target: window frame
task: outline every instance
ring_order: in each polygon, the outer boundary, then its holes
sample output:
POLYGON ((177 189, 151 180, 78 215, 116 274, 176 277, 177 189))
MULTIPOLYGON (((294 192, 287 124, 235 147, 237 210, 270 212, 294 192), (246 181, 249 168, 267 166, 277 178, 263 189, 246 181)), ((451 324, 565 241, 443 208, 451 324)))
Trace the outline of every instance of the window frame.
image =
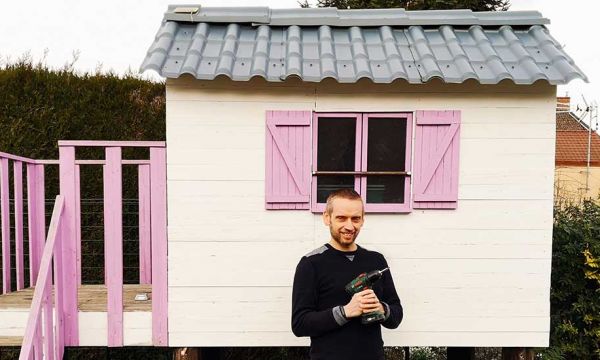
MULTIPOLYGON (((317 203, 317 177, 314 173, 317 169, 318 126, 319 118, 338 118, 343 117, 356 119, 356 131, 354 171, 361 171, 361 165, 362 159, 360 158, 362 142, 358 140, 362 140, 362 113, 323 113, 313 112, 312 135, 313 133, 312 154, 312 170, 313 168, 311 179, 311 212, 323 212, 326 207, 326 203, 317 203)), ((354 190, 360 193, 360 182, 356 175, 354 178, 354 190)))
POLYGON ((412 183, 412 155, 413 123, 414 117, 412 112, 370 112, 358 113, 354 112, 344 113, 325 113, 313 112, 312 127, 313 142, 312 151, 311 202, 310 207, 312 212, 324 212, 326 205, 325 203, 317 203, 317 177, 316 173, 317 169, 318 141, 318 130, 319 118, 329 118, 352 117, 356 119, 355 165, 355 171, 367 172, 368 162, 368 126, 369 122, 378 118, 391 118, 406 119, 405 168, 407 175, 397 175, 409 178, 405 180, 404 199, 403 203, 366 203, 367 187, 367 181, 368 175, 354 175, 355 179, 355 184, 354 188, 361 196, 365 205, 365 212, 376 213, 408 213, 412 211, 412 195, 411 191, 412 183))

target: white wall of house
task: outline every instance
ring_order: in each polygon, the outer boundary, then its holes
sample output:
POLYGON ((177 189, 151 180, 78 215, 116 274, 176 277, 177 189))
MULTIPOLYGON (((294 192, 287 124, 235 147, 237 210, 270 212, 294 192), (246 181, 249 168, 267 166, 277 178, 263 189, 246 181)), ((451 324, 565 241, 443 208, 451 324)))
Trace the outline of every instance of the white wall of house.
POLYGON ((389 85, 365 83, 342 85, 330 81, 309 85, 298 80, 278 84, 256 79, 247 83, 234 83, 228 80, 200 81, 186 77, 167 81, 167 103, 169 346, 289 346, 308 345, 308 338, 296 338, 290 330, 291 288, 296 264, 304 254, 328 241, 328 232, 319 215, 306 210, 265 210, 265 110, 297 110, 374 112, 428 110, 461 110, 459 197, 457 210, 416 210, 409 214, 369 214, 357 242, 362 246, 383 253, 388 260, 406 314, 398 330, 384 330, 385 345, 547 346, 550 326, 549 309, 555 132, 555 87, 542 82, 524 87, 508 83, 484 86, 475 83, 411 85, 402 82, 389 85))

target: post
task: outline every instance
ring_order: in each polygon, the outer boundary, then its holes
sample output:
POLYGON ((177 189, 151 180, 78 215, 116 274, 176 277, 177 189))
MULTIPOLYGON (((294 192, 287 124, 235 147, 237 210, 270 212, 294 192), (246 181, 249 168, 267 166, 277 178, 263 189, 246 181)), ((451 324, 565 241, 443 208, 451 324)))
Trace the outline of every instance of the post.
POLYGON ((2 239, 2 253, 3 293, 5 294, 11 291, 11 266, 10 243, 10 216, 9 195, 10 197, 9 188, 9 166, 7 158, 0 158, 0 207, 1 217, 2 239))
POLYGON ((23 238, 23 181, 22 177, 23 171, 22 161, 14 161, 13 164, 14 198, 14 210, 15 232, 15 255, 16 277, 16 289, 21 291, 24 287, 24 261, 23 238))
POLYGON ((529 348, 517 347, 503 347, 502 350, 502 360, 534 360, 535 354, 533 350, 529 348))
POLYGON ((122 180, 121 147, 106 147, 106 165, 104 165, 104 217, 105 239, 105 280, 107 288, 108 336, 108 347, 123 347, 123 247, 122 224, 122 180))
POLYGON ((43 326, 43 333, 44 351, 48 356, 48 360, 54 360, 55 350, 54 343, 55 335, 54 326, 54 322, 52 316, 53 309, 52 308, 52 281, 53 277, 52 272, 52 268, 50 268, 50 273, 49 278, 46 284, 45 295, 43 301, 43 307, 42 311, 44 320, 42 324, 43 326))
POLYGON ((42 316, 41 311, 39 316, 40 320, 36 326, 36 327, 33 338, 33 358, 36 359, 42 359, 43 348, 42 350, 43 345, 41 333, 41 320, 42 316))
POLYGON ((77 208, 76 203, 76 182, 75 149, 73 146, 59 146, 60 194, 64 196, 65 204, 61 229, 62 238, 60 242, 62 250, 62 272, 57 272, 56 277, 63 277, 63 290, 64 342, 64 346, 78 346, 79 342, 78 309, 77 248, 77 244, 76 217, 75 212, 77 208))
POLYGON ((138 209, 139 217, 139 258, 140 284, 152 284, 152 279, 151 274, 152 269, 151 262, 151 223, 150 202, 151 198, 150 193, 150 165, 138 165, 138 195, 139 205, 138 209))
POLYGON ((78 286, 82 285, 81 277, 81 199, 80 192, 81 194, 80 173, 80 165, 75 165, 75 206, 76 206, 74 214, 75 214, 75 220, 76 224, 75 228, 76 234, 76 240, 75 242, 77 247, 76 260, 77 282, 78 286))
POLYGON ((27 164, 28 221, 29 246, 30 266, 30 282, 31 286, 35 286, 44 245, 45 235, 45 208, 44 169, 44 165, 27 164))
POLYGON ((589 181, 590 175, 591 168, 590 170, 591 156, 591 147, 592 129, 594 117, 597 116, 597 105, 593 104, 594 105, 589 106, 590 118, 589 116, 588 135, 587 153, 586 166, 586 185, 585 187, 586 195, 584 196, 588 197, 591 195, 590 190, 589 181), (596 112, 596 115, 593 114, 596 112))
MULTIPOLYGON (((35 259, 37 269, 39 269, 46 237, 46 223, 45 200, 45 182, 44 165, 40 164, 35 166, 36 185, 37 189, 35 192, 37 205, 36 208, 37 211, 35 225, 37 243, 37 255, 35 259)), ((37 278, 37 273, 35 275, 37 278)))
POLYGON ((36 230, 36 220, 38 202, 37 201, 37 188, 36 183, 37 179, 36 174, 36 164, 27 164, 26 168, 27 170, 27 185, 28 219, 28 228, 30 275, 29 273, 30 282, 30 286, 34 287, 36 283, 36 276, 39 269, 37 259, 38 242, 36 230))
MULTIPOLYGON (((65 226, 64 217, 57 229, 57 239, 58 241, 55 246, 53 263, 54 273, 54 303, 55 307, 54 316, 54 323, 55 335, 54 340, 56 359, 62 359, 65 345, 65 332, 64 309, 64 278, 61 274, 64 272, 63 259, 63 243, 66 239, 64 230, 65 226)), ((63 208, 63 218, 64 216, 65 207, 63 208)), ((52 313, 52 308, 50 308, 50 316, 52 313)))
POLYGON ((475 358, 475 352, 473 347, 447 347, 447 360, 474 360, 475 358))
MULTIPOLYGON (((27 191, 28 226, 29 254, 29 283, 31 287, 34 287, 36 283, 36 277, 39 271, 38 250, 37 226, 36 222, 40 220, 36 218, 38 204, 36 164, 31 163, 26 163, 27 191)), ((42 320, 37 325, 34 337, 34 359, 41 359, 43 352, 41 346, 43 336, 42 335, 42 320)), ((51 274, 50 278, 49 282, 51 282, 51 274)), ((45 303, 45 299, 41 300, 45 303)), ((45 294, 48 292, 45 289, 45 294)))
POLYGON ((167 205, 166 172, 166 149, 162 147, 152 147, 150 150, 150 160, 151 206, 152 260, 152 298, 153 340, 153 346, 168 346, 167 330, 168 332, 167 283, 167 214, 166 209, 167 205))
POLYGON ((174 352, 173 360, 204 360, 199 355, 199 349, 197 348, 189 347, 185 347, 183 348, 176 348, 173 350, 174 352))

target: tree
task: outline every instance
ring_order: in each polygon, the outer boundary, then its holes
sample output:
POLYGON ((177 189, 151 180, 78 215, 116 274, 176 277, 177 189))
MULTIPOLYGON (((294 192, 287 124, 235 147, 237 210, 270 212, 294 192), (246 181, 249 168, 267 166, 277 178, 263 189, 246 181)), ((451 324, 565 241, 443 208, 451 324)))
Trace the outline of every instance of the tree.
POLYGON ((553 233, 551 290, 550 296, 551 304, 551 325, 550 348, 543 350, 544 359, 600 359, 600 201, 587 200, 578 206, 574 205, 555 209, 553 233))
MULTIPOLYGON (((404 8, 408 10, 423 10, 446 9, 470 9, 474 11, 507 11, 510 5, 509 0, 317 0, 316 7, 335 7, 339 9, 382 8, 404 8)), ((310 7, 308 0, 304 0, 298 3, 304 8, 310 7)))

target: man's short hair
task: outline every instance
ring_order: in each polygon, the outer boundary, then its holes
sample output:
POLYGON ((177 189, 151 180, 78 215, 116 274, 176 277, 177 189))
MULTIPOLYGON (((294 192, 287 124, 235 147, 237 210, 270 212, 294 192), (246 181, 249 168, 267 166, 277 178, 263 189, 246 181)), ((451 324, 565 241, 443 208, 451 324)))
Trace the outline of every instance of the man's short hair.
POLYGON ((333 210, 333 200, 337 198, 341 198, 349 200, 363 200, 360 196, 354 189, 348 188, 342 188, 331 192, 328 196, 326 202, 326 213, 331 214, 333 210))

